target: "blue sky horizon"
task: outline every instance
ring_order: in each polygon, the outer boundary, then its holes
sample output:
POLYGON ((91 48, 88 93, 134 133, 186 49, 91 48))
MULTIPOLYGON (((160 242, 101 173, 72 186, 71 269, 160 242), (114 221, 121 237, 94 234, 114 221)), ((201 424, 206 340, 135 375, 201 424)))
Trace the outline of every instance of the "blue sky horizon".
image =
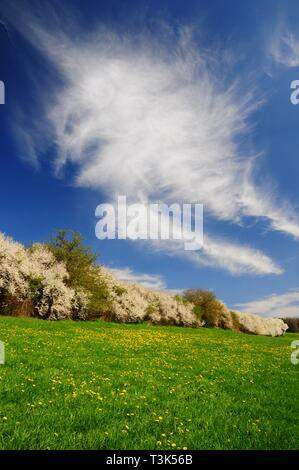
POLYGON ((153 288, 175 290, 197 287, 211 289, 230 307, 267 316, 299 316, 298 246, 299 240, 299 189, 298 185, 299 107, 291 103, 291 82, 299 79, 299 5, 294 1, 269 0, 246 2, 213 0, 111 1, 35 1, 17 0, 13 3, 3 0, 0 6, 0 79, 5 85, 5 105, 0 105, 0 156, 1 231, 25 244, 47 240, 56 229, 67 228, 80 231, 103 263, 124 279, 138 281, 153 288), (204 249, 191 254, 176 248, 126 240, 98 240, 95 235, 97 205, 123 194, 132 200, 142 198, 153 202, 162 197, 169 203, 198 202, 204 205, 204 249))

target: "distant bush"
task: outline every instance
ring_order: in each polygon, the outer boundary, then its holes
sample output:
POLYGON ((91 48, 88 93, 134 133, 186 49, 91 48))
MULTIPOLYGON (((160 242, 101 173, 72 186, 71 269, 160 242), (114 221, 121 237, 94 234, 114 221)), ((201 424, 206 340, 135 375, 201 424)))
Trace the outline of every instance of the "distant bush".
POLYGON ((213 292, 207 290, 199 289, 190 289, 185 291, 183 295, 186 300, 194 304, 194 312, 199 319, 204 321, 207 326, 214 326, 224 328, 228 328, 229 326, 230 315, 223 303, 218 300, 213 292))
POLYGON ((231 310, 230 313, 231 316, 233 329, 236 331, 239 331, 244 332, 243 329, 242 325, 239 320, 239 318, 236 312, 231 310))
POLYGON ((114 293, 118 296, 122 296, 123 294, 127 293, 127 289, 123 287, 119 286, 114 286, 113 289, 114 293))
POLYGON ((150 303, 145 307, 144 311, 145 315, 143 319, 145 320, 149 320, 153 314, 157 313, 155 312, 160 312, 161 307, 159 302, 157 301, 155 302, 150 303))
POLYGON ((198 319, 201 320, 203 319, 203 310, 201 306, 199 305, 194 305, 193 310, 193 312, 198 319))
POLYGON ((176 294, 178 295, 175 295, 174 299, 179 303, 185 305, 186 305, 190 302, 182 295, 176 294))
POLYGON ((282 319, 288 326, 289 327, 288 332, 292 332, 295 333, 299 332, 299 318, 292 318, 288 317, 286 318, 282 318, 282 319))

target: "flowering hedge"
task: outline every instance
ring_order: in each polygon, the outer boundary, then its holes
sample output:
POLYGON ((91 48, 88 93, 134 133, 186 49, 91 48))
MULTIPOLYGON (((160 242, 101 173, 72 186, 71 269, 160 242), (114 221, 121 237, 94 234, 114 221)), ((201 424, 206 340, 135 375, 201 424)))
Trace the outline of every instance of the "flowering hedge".
POLYGON ((33 244, 29 249, 0 233, 0 313, 12 315, 30 315, 52 320, 69 319, 83 320, 97 318, 112 321, 133 323, 146 321, 157 324, 197 327, 206 325, 255 334, 277 336, 284 334, 288 327, 281 319, 260 317, 255 315, 231 311, 210 292, 195 289, 186 292, 184 296, 175 296, 166 292, 155 292, 137 284, 125 284, 118 280, 106 269, 97 265, 93 254, 81 243, 82 239, 77 233, 68 238, 66 231, 60 231, 51 244, 33 244))

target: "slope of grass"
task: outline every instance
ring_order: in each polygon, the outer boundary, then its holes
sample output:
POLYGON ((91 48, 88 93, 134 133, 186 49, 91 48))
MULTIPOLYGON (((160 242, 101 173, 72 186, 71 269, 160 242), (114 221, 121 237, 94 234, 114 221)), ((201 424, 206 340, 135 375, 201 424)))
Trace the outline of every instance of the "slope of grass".
POLYGON ((299 449, 299 406, 298 401, 299 367, 290 363, 290 344, 293 339, 299 339, 299 335, 289 334, 280 338, 259 337, 213 329, 188 329, 172 327, 157 327, 146 325, 123 325, 98 322, 49 322, 32 319, 0 317, 0 339, 6 343, 6 365, 0 367, 0 449, 258 449, 299 449))

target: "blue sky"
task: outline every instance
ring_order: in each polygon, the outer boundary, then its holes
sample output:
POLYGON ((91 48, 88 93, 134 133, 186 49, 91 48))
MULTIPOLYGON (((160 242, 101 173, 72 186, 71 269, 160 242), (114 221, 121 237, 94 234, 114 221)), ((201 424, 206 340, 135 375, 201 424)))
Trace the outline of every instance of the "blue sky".
POLYGON ((6 104, 0 107, 0 156, 1 231, 26 244, 48 239, 55 229, 66 227, 81 231, 101 260, 123 278, 135 279, 158 288, 177 289, 200 287, 212 289, 229 305, 264 315, 299 315, 298 253, 299 233, 298 175, 299 107, 290 103, 290 83, 299 78, 299 5, 294 1, 179 1, 72 1, 2 2, 0 6, 0 78, 6 85, 6 104), (95 208, 99 203, 113 200, 118 194, 126 194, 132 201, 141 195, 151 202, 164 195, 166 202, 198 202, 204 205, 204 250, 191 254, 162 245, 158 249, 149 242, 111 240, 99 241, 95 236, 95 208))

